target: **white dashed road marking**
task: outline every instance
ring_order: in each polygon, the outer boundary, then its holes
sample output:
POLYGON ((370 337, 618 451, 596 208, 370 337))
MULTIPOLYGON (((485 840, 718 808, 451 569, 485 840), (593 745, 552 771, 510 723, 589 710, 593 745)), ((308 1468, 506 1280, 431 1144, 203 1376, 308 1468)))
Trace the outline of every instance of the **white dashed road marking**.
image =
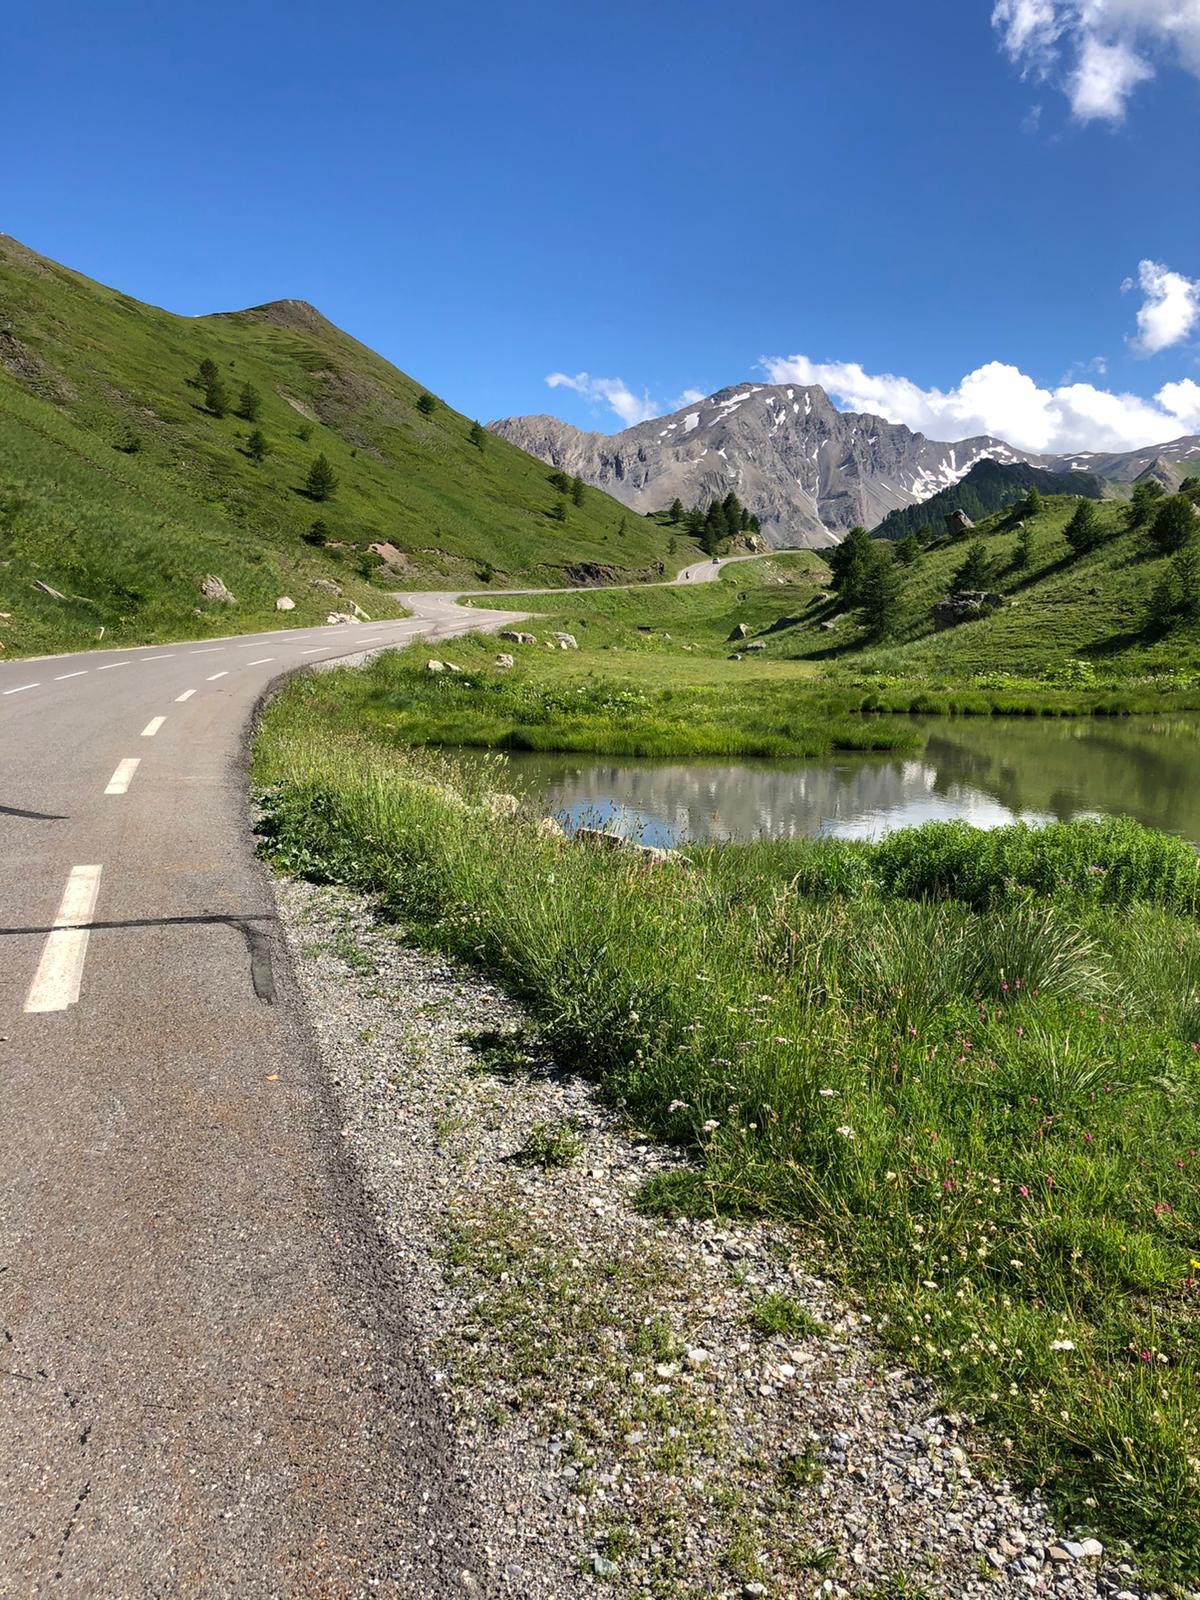
POLYGON ((62 681, 82 675, 86 675, 86 669, 81 669, 76 671, 56 677, 55 681, 62 681))
POLYGON ((176 697, 176 703, 181 703, 186 701, 193 696, 196 691, 193 689, 188 689, 176 697))
POLYGON ((106 670, 110 670, 130 664, 131 663, 127 660, 102 665, 96 669, 99 671, 106 670))
POLYGON ((153 737, 165 723, 166 718, 163 716, 157 716, 150 721, 142 731, 142 737, 153 737))
POLYGON ((44 1013, 63 1010, 76 1003, 79 997, 91 921, 97 898, 102 869, 100 865, 75 866, 69 875, 52 931, 48 934, 39 964, 24 1006, 25 1013, 44 1013))
POLYGON ((104 792, 107 795, 120 795, 126 793, 136 770, 140 763, 140 758, 124 758, 117 766, 104 792))
POLYGON ((159 661, 169 659, 174 659, 174 653, 170 653, 152 657, 144 657, 143 660, 148 662, 159 661))
POLYGON ((260 658, 248 663, 248 665, 252 666, 260 664, 265 664, 273 660, 275 658, 260 658))
POLYGON ((211 682, 228 675, 227 670, 224 670, 210 676, 207 681, 211 682))
POLYGON ((209 647, 204 649, 192 651, 189 653, 193 655, 207 653, 219 653, 222 647, 218 646, 216 647, 209 647))
POLYGON ((4 696, 18 693, 40 686, 39 683, 34 682, 3 691, 4 696))
POLYGON ((315 653, 327 653, 330 647, 312 647, 301 651, 302 654, 315 653))

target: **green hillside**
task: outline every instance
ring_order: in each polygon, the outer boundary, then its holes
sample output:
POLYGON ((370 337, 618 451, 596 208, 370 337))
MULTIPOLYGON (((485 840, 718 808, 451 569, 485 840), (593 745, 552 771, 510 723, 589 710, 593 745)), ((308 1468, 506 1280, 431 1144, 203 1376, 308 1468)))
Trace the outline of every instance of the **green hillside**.
MULTIPOLYGON (((1066 686, 1118 681, 1150 688, 1200 683, 1200 618, 1177 614, 1154 625, 1149 618, 1151 597, 1173 570, 1173 557, 1148 553, 1146 530, 1129 528, 1130 507, 1121 501, 1095 505, 1100 543, 1086 554, 1075 554, 1065 540, 1065 530, 1081 501, 1060 495, 1046 500, 1040 513, 1025 520, 1029 543, 1028 564, 1016 566, 1022 532, 1009 512, 996 513, 963 537, 938 539, 907 568, 898 562, 899 596, 893 621, 882 638, 872 639, 859 614, 843 611, 836 596, 814 598, 796 620, 770 640, 769 653, 821 664, 836 677, 874 673, 917 683, 964 683, 980 679, 1054 679, 1066 686), (989 615, 942 630, 935 625, 931 607, 956 587, 955 579, 977 539, 990 566, 985 586, 1001 596, 1002 606, 989 615)), ((1200 543, 1200 521, 1197 517, 1190 548, 1200 543)))
POLYGON ((960 482, 915 505, 894 510, 875 528, 873 536, 897 541, 926 527, 938 535, 944 530, 946 515, 961 509, 973 522, 1017 503, 1028 489, 1036 488, 1043 497, 1057 494, 1080 495, 1098 500, 1104 497, 1105 484, 1097 475, 1080 472, 1054 472, 1020 463, 1007 463, 985 460, 976 463, 960 482))
POLYGON ((287 622, 311 622, 354 601, 374 617, 397 610, 387 593, 395 589, 632 579, 653 575, 668 556, 669 533, 588 487, 577 504, 549 481, 547 468, 457 413, 301 302, 283 301, 239 313, 187 318, 149 307, 63 268, 0 235, 0 612, 0 638, 8 655, 94 644, 103 628, 106 643, 256 628, 277 619, 274 601, 285 594, 296 602, 287 622), (316 456, 326 457, 338 481, 332 499, 317 501, 305 489, 316 456), (199 585, 208 573, 221 578, 238 604, 206 601, 199 585), (228 404, 212 406, 198 369, 211 361, 228 404), (368 546, 392 544, 404 558, 389 569, 368 546), (239 416, 239 401, 248 385, 258 399, 239 416))

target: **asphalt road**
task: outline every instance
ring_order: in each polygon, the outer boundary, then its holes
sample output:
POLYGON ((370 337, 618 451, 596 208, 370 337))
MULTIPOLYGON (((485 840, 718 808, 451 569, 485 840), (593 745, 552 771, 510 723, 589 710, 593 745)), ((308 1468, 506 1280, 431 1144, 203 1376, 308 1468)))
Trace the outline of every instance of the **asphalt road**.
MULTIPOLYGON (((0 663, 0 1318, 0 1595, 117 1598, 491 1594, 470 1494, 437 1396, 411 1349, 402 1285, 391 1282, 349 1163, 278 932, 270 881, 252 852, 244 739, 253 707, 276 675, 346 654, 517 621, 520 614, 456 606, 452 595, 405 596, 418 614, 401 622, 320 628, 0 663)), ((675 581, 708 581, 719 569, 706 561, 675 581)))

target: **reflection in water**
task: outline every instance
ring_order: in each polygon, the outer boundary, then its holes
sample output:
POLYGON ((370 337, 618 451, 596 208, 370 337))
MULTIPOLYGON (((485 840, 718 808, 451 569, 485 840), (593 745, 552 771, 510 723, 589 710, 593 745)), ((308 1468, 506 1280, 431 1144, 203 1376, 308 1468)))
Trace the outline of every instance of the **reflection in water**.
POLYGON ((601 826, 653 844, 826 836, 866 838, 931 820, 962 819, 985 829, 1018 819, 1037 822, 1101 814, 1126 814, 1200 844, 1200 723, 1186 718, 1101 720, 985 719, 911 719, 927 736, 921 756, 838 755, 798 762, 683 763, 513 754, 507 780, 512 788, 534 797, 569 827, 601 826))

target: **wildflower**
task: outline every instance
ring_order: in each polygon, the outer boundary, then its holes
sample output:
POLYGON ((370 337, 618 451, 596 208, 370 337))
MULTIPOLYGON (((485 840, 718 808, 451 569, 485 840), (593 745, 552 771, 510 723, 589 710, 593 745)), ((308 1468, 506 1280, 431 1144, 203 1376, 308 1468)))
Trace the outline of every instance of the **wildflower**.
POLYGON ((675 1099, 669 1104, 668 1113, 672 1114, 679 1111, 689 1109, 688 1103, 679 1099, 675 1099))
POLYGON ((818 1094, 822 1097, 827 1098, 831 1098, 836 1096, 837 1092, 835 1089, 826 1087, 818 1090, 818 1094))
POLYGON ((1053 1352, 1067 1352, 1072 1351, 1076 1348, 1074 1342, 1068 1339, 1055 1340, 1050 1343, 1049 1349, 1053 1352))
POLYGON ((720 1126, 719 1121, 709 1118, 702 1125, 702 1132, 709 1134, 715 1131, 720 1126))
POLYGON ((1082 1132, 1082 1138, 1084 1142, 1089 1144, 1093 1142, 1093 1135, 1089 1132, 1082 1132))
POLYGON ((1144 1363, 1148 1363, 1152 1361, 1152 1353, 1148 1350, 1142 1350, 1139 1354, 1139 1359, 1144 1363))
POLYGON ((849 1125, 841 1125, 836 1131, 842 1136, 848 1139, 854 1139, 855 1136, 854 1131, 849 1125))
POLYGON ((1019 1037, 1023 1036, 1025 1032, 1024 1026, 1018 1026, 1015 1030, 1015 1034, 1019 1037))
POLYGON ((792 1042, 789 1038, 782 1036, 774 1036, 772 1042, 778 1045, 787 1045, 792 1042))

